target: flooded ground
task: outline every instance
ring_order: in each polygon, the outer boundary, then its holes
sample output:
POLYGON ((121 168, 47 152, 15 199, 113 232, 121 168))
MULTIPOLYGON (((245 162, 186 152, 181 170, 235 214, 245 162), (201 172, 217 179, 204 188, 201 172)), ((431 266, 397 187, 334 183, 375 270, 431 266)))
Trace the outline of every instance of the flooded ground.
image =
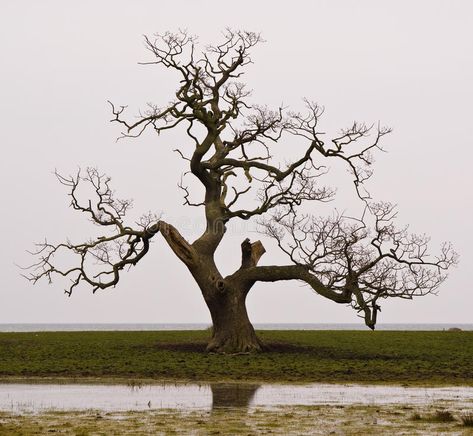
POLYGON ((212 410, 220 407, 231 408, 235 407, 253 409, 283 406, 348 405, 399 405, 449 407, 473 409, 473 387, 405 387, 395 386, 327 384, 290 385, 227 383, 199 384, 165 383, 149 385, 57 384, 8 384, 0 384, 0 411, 18 413, 26 413, 56 410, 79 410, 92 409, 104 412, 139 411, 154 409, 176 409, 181 411, 212 410))
POLYGON ((249 436, 266 434, 277 435, 397 435, 458 435, 467 436, 473 434, 473 427, 468 427, 462 422, 463 412, 452 409, 451 419, 446 422, 437 420, 438 409, 430 406, 415 407, 393 404, 391 405, 371 406, 363 405, 279 406, 272 408, 220 408, 209 411, 198 410, 186 411, 167 409, 157 409, 145 411, 113 412, 103 412, 91 410, 81 411, 45 411, 40 413, 18 414, 0 412, 0 435, 34 435, 55 434, 80 436, 93 435, 196 435, 200 436, 215 435, 244 435, 249 436))
POLYGON ((174 434, 197 435, 254 435, 267 434, 290 435, 376 435, 384 434, 411 435, 451 434, 468 436, 473 434, 473 427, 464 424, 469 415, 473 424, 473 387, 414 387, 320 384, 296 385, 217 383, 209 384, 187 384, 165 383, 153 385, 49 384, 0 384, 0 435, 39 435, 52 433, 66 435, 163 435, 174 434))

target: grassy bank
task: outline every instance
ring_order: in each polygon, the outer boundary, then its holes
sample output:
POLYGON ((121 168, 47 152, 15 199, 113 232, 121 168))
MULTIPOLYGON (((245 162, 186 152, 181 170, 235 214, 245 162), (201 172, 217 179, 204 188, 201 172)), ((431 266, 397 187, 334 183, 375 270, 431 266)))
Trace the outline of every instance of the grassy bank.
POLYGON ((0 378, 46 377, 131 379, 219 380, 249 380, 281 382, 349 382, 435 384, 458 384, 473 385, 473 332, 316 331, 262 331, 258 334, 267 343, 272 345, 272 351, 256 355, 217 355, 204 353, 208 331, 161 331, 157 332, 54 332, 32 333, 0 333, 0 378))

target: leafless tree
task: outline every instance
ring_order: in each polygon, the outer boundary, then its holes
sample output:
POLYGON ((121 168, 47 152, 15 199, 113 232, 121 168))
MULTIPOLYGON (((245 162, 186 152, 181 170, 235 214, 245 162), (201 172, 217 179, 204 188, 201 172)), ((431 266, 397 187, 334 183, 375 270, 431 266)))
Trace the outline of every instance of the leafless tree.
POLYGON ((238 80, 251 62, 250 50, 262 40, 257 33, 227 30, 220 45, 211 45, 198 52, 197 40, 186 32, 168 33, 145 38, 145 45, 154 58, 148 63, 172 70, 180 77, 174 101, 163 107, 151 105, 132 122, 125 117, 126 107, 111 105, 114 122, 122 127, 122 137, 135 138, 150 129, 159 133, 182 126, 189 140, 185 147, 176 151, 188 162, 190 173, 205 189, 205 196, 195 203, 188 185, 180 183, 186 206, 203 207, 207 224, 205 231, 192 244, 184 239, 176 228, 155 216, 147 215, 134 227, 125 224, 124 217, 131 204, 130 200, 116 200, 109 185, 110 179, 93 168, 68 178, 57 174, 58 180, 69 188, 73 208, 88 215, 94 223, 108 231, 106 235, 83 243, 39 244, 36 253, 38 259, 27 277, 33 281, 58 275, 69 277, 72 285, 65 291, 70 295, 76 286, 85 282, 95 291, 116 286, 123 270, 135 265, 150 250, 150 240, 160 233, 177 257, 185 264, 197 283, 209 308, 213 323, 213 335, 208 345, 208 351, 239 352, 261 350, 262 346, 246 314, 245 299, 255 283, 297 280, 308 285, 318 294, 340 304, 351 305, 364 319, 367 326, 374 329, 382 298, 395 297, 409 299, 434 292, 446 277, 446 270, 456 262, 457 255, 449 244, 443 245, 438 256, 429 255, 427 248, 428 237, 409 234, 406 228, 399 229, 394 226, 395 210, 391 204, 373 202, 364 186, 371 173, 373 151, 379 150, 382 137, 391 131, 387 128, 356 123, 326 144, 317 127, 323 108, 307 100, 305 113, 288 112, 283 106, 275 110, 249 104, 250 91, 238 80), (240 269, 223 278, 216 265, 214 255, 225 234, 227 223, 233 219, 248 220, 257 218, 264 233, 274 239, 291 261, 286 265, 257 266, 265 249, 260 241, 244 240, 241 245, 242 259, 240 269), (313 211, 317 204, 331 200, 336 192, 320 183, 332 158, 344 163, 352 174, 355 192, 366 209, 364 215, 357 219, 340 214, 324 217, 302 214, 301 205, 310 203, 313 211), (307 143, 299 159, 282 165, 273 155, 273 145, 281 139, 291 139, 307 143), (77 189, 85 183, 93 187, 95 200, 81 202, 77 189), (65 250, 78 258, 74 267, 68 269, 57 266, 65 250))

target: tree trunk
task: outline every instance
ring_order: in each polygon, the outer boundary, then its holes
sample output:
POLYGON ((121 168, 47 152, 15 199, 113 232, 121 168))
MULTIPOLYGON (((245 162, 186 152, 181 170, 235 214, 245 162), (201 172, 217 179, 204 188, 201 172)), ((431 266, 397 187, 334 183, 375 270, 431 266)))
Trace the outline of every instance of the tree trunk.
POLYGON ((245 303, 246 293, 237 291, 223 292, 219 297, 207 302, 213 321, 212 337, 207 347, 207 351, 225 353, 241 353, 262 351, 263 345, 257 337, 253 327, 248 317, 245 303))

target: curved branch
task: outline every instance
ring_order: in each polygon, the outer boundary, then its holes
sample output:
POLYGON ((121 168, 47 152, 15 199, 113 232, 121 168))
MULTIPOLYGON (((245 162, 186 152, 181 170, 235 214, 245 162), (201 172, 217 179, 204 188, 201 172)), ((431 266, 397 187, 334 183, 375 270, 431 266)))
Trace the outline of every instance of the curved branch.
POLYGON ((345 290, 338 292, 328 288, 313 274, 305 266, 299 265, 288 265, 284 266, 272 265, 270 266, 255 266, 247 268, 242 268, 224 279, 226 280, 243 282, 248 287, 252 287, 257 281, 266 282, 272 282, 292 280, 298 280, 304 282, 320 295, 335 302, 348 305, 351 301, 351 292, 345 290))

